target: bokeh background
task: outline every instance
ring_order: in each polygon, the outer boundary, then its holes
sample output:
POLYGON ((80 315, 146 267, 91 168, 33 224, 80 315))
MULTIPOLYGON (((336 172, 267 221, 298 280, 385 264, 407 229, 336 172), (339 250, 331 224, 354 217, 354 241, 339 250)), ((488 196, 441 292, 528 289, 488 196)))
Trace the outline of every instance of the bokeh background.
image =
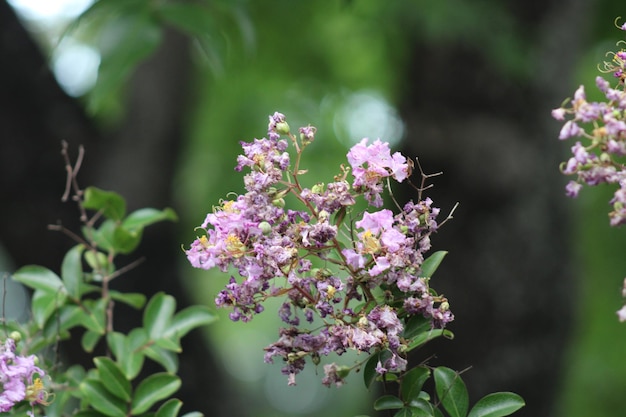
MULTIPOLYGON (((148 229, 138 255, 148 260, 115 284, 150 292, 165 290, 176 295, 180 305, 211 302, 228 277, 216 272, 194 271, 186 262, 181 248, 195 239, 194 229, 219 199, 242 189, 242 174, 232 170, 242 142, 266 135, 267 116, 275 111, 285 113, 292 128, 311 123, 319 129, 302 165, 326 182, 335 174, 349 147, 363 137, 382 138, 411 158, 418 157, 426 172, 444 172, 433 180, 432 197, 445 214, 459 201, 455 218, 433 238, 434 248, 450 251, 434 278, 434 287, 447 295, 457 318, 451 327, 457 337, 414 354, 414 362, 436 355, 430 362, 469 370, 464 374, 473 402, 490 391, 515 391, 529 404, 518 416, 590 417, 623 415, 623 393, 626 389, 625 328, 616 317, 626 265, 626 231, 609 229, 607 215, 610 190, 585 190, 577 201, 566 200, 562 189, 566 181, 557 171, 570 146, 556 140, 560 127, 549 114, 583 82, 592 97, 596 66, 625 34, 614 27, 615 17, 626 15, 623 3, 615 0, 389 0, 252 1, 236 0, 0 0, 0 260, 3 271, 34 263, 58 270, 63 254, 74 243, 45 229, 48 223, 76 226, 76 207, 60 202, 65 182, 59 143, 66 139, 74 152, 84 144, 87 154, 80 178, 83 184, 114 190, 128 198, 129 208, 173 206, 181 221, 148 229)), ((269 309, 249 324, 232 323, 221 310, 222 320, 188 337, 181 362, 183 410, 200 410, 208 416, 252 417, 376 415, 370 406, 375 392, 366 391, 358 374, 340 389, 325 389, 319 382, 321 370, 312 368, 298 379, 298 387, 288 387, 278 367, 262 363, 262 348, 276 339, 278 319, 269 309)), ((23 290, 7 286, 6 310, 19 315, 23 290)), ((397 189, 397 198, 412 199, 410 190, 397 189)), ((120 325, 133 320, 132 312, 124 312, 120 325)))

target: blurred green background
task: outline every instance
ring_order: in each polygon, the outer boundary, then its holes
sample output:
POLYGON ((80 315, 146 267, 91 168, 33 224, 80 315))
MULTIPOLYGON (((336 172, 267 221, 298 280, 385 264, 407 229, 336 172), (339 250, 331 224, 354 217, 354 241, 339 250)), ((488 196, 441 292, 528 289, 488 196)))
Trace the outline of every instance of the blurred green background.
MULTIPOLYGON (((621 395, 626 388, 626 363, 623 356, 626 330, 614 313, 622 306, 621 287, 626 271, 626 232, 608 228, 608 190, 584 190, 579 201, 566 201, 561 188, 566 183, 556 169, 571 145, 557 142, 559 124, 550 120, 549 113, 582 82, 592 91, 597 64, 623 35, 612 23, 624 10, 622 2, 458 0, 371 1, 359 0, 286 1, 213 1, 87 0, 41 14, 34 1, 4 1, 0 13, 10 17, 9 3, 20 13, 20 22, 36 41, 68 100, 77 103, 93 136, 86 138, 90 180, 128 196, 131 205, 173 205, 181 218, 166 246, 175 256, 175 273, 192 301, 210 304, 228 278, 222 273, 191 270, 179 249, 195 238, 194 228, 221 198, 242 190, 242 174, 233 171, 241 142, 266 135, 267 116, 277 110, 287 115, 291 128, 312 124, 318 127, 316 142, 308 149, 302 165, 326 182, 336 173, 350 145, 364 137, 381 138, 421 159, 431 172, 469 161, 468 153, 453 141, 435 145, 414 138, 439 136, 419 126, 453 125, 473 118, 475 108, 513 127, 518 141, 528 140, 537 156, 518 175, 528 179, 532 193, 554 212, 528 214, 532 223, 562 221, 567 229, 535 236, 536 245, 561 273, 547 278, 559 284, 534 285, 529 294, 544 294, 534 316, 519 328, 502 318, 502 325, 522 337, 527 328, 542 328, 557 339, 554 353, 533 353, 533 362, 520 364, 552 374, 548 387, 535 375, 498 375, 499 362, 518 362, 516 356, 493 357, 493 381, 517 381, 489 387, 490 391, 527 389, 531 398, 541 398, 541 406, 529 402, 527 415, 574 417, 622 415, 621 395)), ((269 310, 249 324, 229 322, 227 312, 201 336, 209 349, 199 356, 216 363, 215 373, 195 382, 200 392, 227 389, 222 405, 206 404, 206 415, 255 416, 324 416, 373 415, 370 396, 356 374, 342 389, 325 389, 319 382, 321 370, 309 369, 291 389, 278 367, 262 363, 263 347, 275 340, 278 319, 269 310)), ((491 189, 478 180, 468 192, 476 200, 461 200, 459 211, 482 204, 485 216, 516 187, 496 165, 489 171, 489 160, 478 159, 490 176, 504 178, 503 196, 482 197, 491 189)), ((41 263, 36 255, 22 256, 7 228, 0 237, 11 262, 41 263)), ((447 239, 461 241, 464 231, 455 221, 446 226, 447 239)), ((452 186, 435 185, 453 203, 458 186, 453 173, 452 186)), ((494 228, 507 229, 507 221, 530 221, 494 217, 494 228)), ((462 279, 466 286, 479 276, 449 277, 446 286, 462 279)), ((34 89, 19 99, 37 101, 40 90, 34 89)), ((4 164, 8 172, 23 173, 11 160, 4 164)), ((3 45, 15 45, 21 36, 16 31, 3 45)), ((468 347, 462 339, 455 349, 459 357, 468 347)), ((485 123, 485 137, 501 127, 485 123)), ((488 305, 495 302, 486 296, 475 304, 488 305)), ((2 66, 26 65, 2 59, 2 66)), ((37 140, 54 142, 54 134, 37 140)), ((14 132, 2 130, 3 141, 14 132)), ((472 144, 471 134, 459 140, 472 144)), ((147 250, 148 260, 160 257, 147 250)), ((491 323, 480 321, 487 332, 491 323)), ((478 365, 470 373, 481 375, 478 365)), ((475 306, 462 312, 470 316, 475 306)))

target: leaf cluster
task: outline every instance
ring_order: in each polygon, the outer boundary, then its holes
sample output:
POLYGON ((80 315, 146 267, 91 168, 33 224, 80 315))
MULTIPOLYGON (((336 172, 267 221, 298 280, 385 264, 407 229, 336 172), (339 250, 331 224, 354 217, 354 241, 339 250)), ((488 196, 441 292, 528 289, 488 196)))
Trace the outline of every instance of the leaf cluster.
MULTIPOLYGON (((74 183, 75 197, 81 209, 83 224, 81 237, 61 228, 57 228, 76 239, 79 243, 68 251, 62 262, 60 276, 45 267, 32 265, 22 267, 11 277, 32 290, 31 320, 25 323, 7 323, 5 330, 19 331, 24 351, 44 357, 48 388, 54 394, 54 401, 44 405, 47 417, 70 415, 82 417, 116 417, 139 416, 174 417, 178 415, 182 404, 180 400, 170 397, 181 387, 181 379, 176 375, 178 368, 178 354, 182 351, 181 338, 194 328, 211 323, 216 317, 207 307, 194 305, 176 312, 175 298, 160 291, 149 300, 143 293, 121 292, 110 287, 111 281, 124 273, 131 265, 118 269, 113 262, 118 254, 131 254, 140 243, 144 228, 157 222, 176 219, 175 213, 169 208, 162 210, 147 208, 126 214, 126 201, 119 194, 91 187, 81 191, 74 183), (63 367, 56 354, 59 341, 69 339, 78 333, 82 334, 80 342, 82 349, 92 357, 93 366, 87 369, 70 361, 70 368, 63 367), (114 320, 115 304, 123 304, 143 312, 142 324, 126 333, 115 331, 114 320), (158 363, 164 370, 141 379, 140 375, 146 358, 158 363)), ((200 413, 190 413, 186 417, 195 417, 200 413)))

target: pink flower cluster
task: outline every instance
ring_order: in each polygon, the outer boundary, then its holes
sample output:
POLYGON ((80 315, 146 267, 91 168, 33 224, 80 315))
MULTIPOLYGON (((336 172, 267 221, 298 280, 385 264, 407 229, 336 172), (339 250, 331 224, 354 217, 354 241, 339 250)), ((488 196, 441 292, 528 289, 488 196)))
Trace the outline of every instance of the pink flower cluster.
MULTIPOLYGON (((623 160, 626 155, 626 93, 624 89, 626 77, 626 50, 608 53, 613 57, 612 62, 605 62, 601 72, 612 73, 618 81, 618 85, 614 88, 601 76, 596 77, 596 86, 604 96, 604 101, 588 102, 584 86, 578 88, 568 106, 552 110, 552 117, 564 123, 558 138, 564 140, 574 138, 579 138, 571 148, 572 156, 561 165, 561 171, 567 175, 575 175, 577 180, 571 180, 566 186, 566 196, 576 197, 584 184, 591 186, 602 184, 616 184, 617 188, 611 201, 612 210, 609 214, 611 226, 626 224, 626 167, 623 160)), ((625 24, 618 28, 626 30, 625 24)))
POLYGON ((47 394, 42 385, 40 379, 34 376, 43 377, 45 374, 40 368, 35 365, 36 359, 34 355, 28 356, 22 356, 15 354, 16 344, 14 338, 7 338, 4 345, 0 346, 0 382, 2 385, 2 393, 0 393, 0 412, 8 412, 18 403, 22 401, 27 400, 33 403, 45 403, 47 394))
MULTIPOLYGON (((560 165, 561 171, 567 175, 576 175, 576 180, 569 181, 565 188, 567 197, 577 197, 584 183, 590 186, 601 184, 609 184, 617 186, 610 203, 613 209, 609 212, 610 226, 626 225, 626 167, 625 163, 626 149, 626 50, 606 53, 613 58, 610 62, 604 62, 601 72, 610 73, 618 80, 616 86, 612 87, 609 81, 600 76, 596 76, 595 85, 605 98, 601 102, 588 101, 583 85, 578 88, 568 106, 563 106, 552 111, 553 118, 564 122, 558 138, 564 140, 576 138, 576 142, 571 148, 572 156, 560 165)), ((626 304, 617 313, 620 322, 626 321, 626 304)), ((616 26, 621 30, 626 32, 626 24, 618 25, 616 19, 616 26)), ((622 294, 626 299, 626 278, 622 294)), ((621 40, 618 45, 626 42, 621 40)))
MULTIPOLYGON (((304 368, 307 358, 317 365, 321 357, 334 353, 340 355, 350 349, 370 353, 387 350, 392 354, 376 368, 379 373, 406 369, 404 324, 411 316, 420 315, 431 321, 432 328, 442 328, 454 318, 444 297, 436 295, 421 272, 424 255, 430 248, 430 235, 438 229, 436 219, 439 212, 430 199, 405 204, 395 215, 390 209, 381 209, 384 184, 391 179, 401 183, 410 176, 412 164, 399 153, 391 154, 388 144, 377 140, 370 144, 364 139, 349 150, 347 158, 351 168, 342 167, 342 172, 327 184, 319 183, 310 188, 302 187, 298 178, 304 172, 297 168, 302 151, 314 140, 315 128, 310 126, 299 128, 299 139, 290 133, 284 115, 276 113, 269 118, 268 137, 241 144, 245 153, 238 158, 236 170, 250 169, 244 177, 245 193, 225 201, 207 215, 199 229, 204 231, 185 252, 193 267, 208 269, 216 267, 225 272, 234 268, 237 272, 215 299, 217 306, 231 308, 230 319, 248 321, 264 310, 264 301, 271 297, 285 297, 278 315, 287 326, 279 330, 279 339, 265 349, 265 362, 271 362, 276 358, 282 359, 289 383, 294 384, 296 375, 304 368), (285 135, 297 151, 296 167, 292 168, 285 135), (299 210, 287 209, 285 199, 290 194, 300 202, 299 210), (373 209, 359 213, 354 206, 361 196, 373 209)), ((324 385, 341 384, 344 379, 335 364, 325 366, 324 385)))

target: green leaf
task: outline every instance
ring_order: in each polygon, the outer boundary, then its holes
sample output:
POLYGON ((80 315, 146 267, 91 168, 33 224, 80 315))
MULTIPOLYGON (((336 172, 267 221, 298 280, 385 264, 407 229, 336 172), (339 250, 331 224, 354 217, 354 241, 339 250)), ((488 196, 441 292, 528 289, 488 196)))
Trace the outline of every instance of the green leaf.
POLYGON ((374 409, 378 411, 382 410, 391 409, 399 409, 404 407, 403 401, 399 398, 395 396, 391 395, 384 395, 375 400, 374 405, 374 409))
POLYGON ((52 315, 53 313, 63 305, 65 297, 61 293, 47 292, 40 290, 35 290, 31 303, 32 312, 34 321, 38 325, 40 329, 43 329, 46 322, 52 315))
POLYGON ((35 290, 39 290, 48 293, 65 292, 65 288, 61 279, 55 273, 48 269, 41 266, 34 265, 26 266, 19 269, 13 275, 13 279, 35 290))
POLYGON ((74 300, 79 300, 82 294, 81 289, 83 282, 82 255, 84 249, 84 245, 77 245, 68 251, 63 260, 61 268, 61 277, 66 289, 68 293, 74 300))
POLYGON ((419 275, 420 277, 424 277, 428 278, 432 277, 436 270, 439 266, 448 252, 446 251, 437 251, 432 254, 426 259, 423 262, 421 266, 421 271, 419 275))
POLYGON ((155 341, 155 346, 157 346, 167 350, 170 351, 179 353, 182 352, 182 348, 178 339, 172 338, 160 338, 155 341))
POLYGON ((94 410, 81 410, 72 415, 74 416, 72 417, 103 417, 107 415, 94 410))
POLYGON ((117 193, 100 189, 96 187, 91 186, 85 189, 83 205, 85 208, 100 211, 108 219, 119 221, 125 216, 126 210, 126 203, 123 197, 117 193))
POLYGON ((85 379, 80 385, 80 391, 91 406, 102 413, 110 417, 126 417, 126 406, 125 402, 116 397, 109 392, 108 391, 101 382, 89 379, 85 379))
POLYGON ((164 337, 169 338, 173 337, 180 338, 186 335, 190 331, 195 328, 203 325, 207 325, 217 320, 217 317, 208 307, 204 306, 194 305, 186 308, 177 313, 170 322, 165 332, 164 337))
POLYGON ((98 248, 99 248, 105 251, 114 251, 114 235, 115 231, 118 226, 116 221, 111 219, 107 219, 96 229, 91 228, 83 227, 83 233, 88 239, 94 241, 98 248))
POLYGON ((152 208, 146 208, 135 211, 128 215, 126 219, 122 222, 122 226, 127 230, 133 232, 142 230, 147 226, 162 221, 168 220, 175 221, 177 220, 177 216, 173 209, 169 208, 165 208, 164 210, 159 210, 152 208))
POLYGON ((428 332, 424 332, 419 334, 413 338, 409 340, 407 347, 407 351, 410 351, 432 340, 442 336, 449 339, 453 339, 454 337, 453 333, 446 329, 433 329, 428 332))
POLYGON ((84 315, 84 320, 82 323, 84 327, 91 331, 104 335, 105 333, 105 328, 106 314, 105 312, 107 304, 107 300, 102 298, 95 300, 84 300, 83 306, 86 311, 84 315))
POLYGON ((502 417, 507 416, 522 408, 525 404, 524 400, 517 394, 509 392, 499 392, 487 395, 478 401, 471 410, 468 417, 502 417))
POLYGON ((169 349, 164 348, 157 345, 153 345, 148 347, 143 350, 144 354, 156 362, 162 365, 167 372, 173 373, 177 372, 178 368, 178 356, 169 349))
POLYGON ((154 295, 149 302, 144 311, 143 324, 148 333, 150 340, 156 340, 164 337, 166 331, 169 325, 176 307, 176 303, 175 298, 162 292, 161 292, 154 295))
POLYGON ((416 366, 403 375, 401 381, 401 390, 400 390, 402 399, 407 403, 411 402, 413 400, 417 400, 422 390, 423 385, 430 376, 430 371, 427 367, 421 366, 416 366))
POLYGON ((83 335, 81 339, 81 345, 86 352, 92 352, 102 336, 100 333, 88 330, 83 335))
POLYGON ((109 358, 105 357, 97 357, 93 359, 99 373, 100 380, 108 391, 117 397, 127 402, 131 400, 131 384, 117 364, 109 358))
POLYGON ((412 417, 433 417, 435 413, 431 404, 427 401, 421 398, 417 399, 410 402, 409 407, 412 412, 412 417))
POLYGON ((168 397, 179 389, 181 382, 177 376, 167 373, 158 373, 149 376, 141 382, 135 391, 133 396, 131 412, 134 415, 143 413, 149 410, 152 405, 158 401, 168 397))
POLYGON ((412 413, 411 409, 407 408, 403 408, 394 414, 394 417, 413 417, 413 413, 412 413))
POLYGON ((201 413, 196 411, 191 412, 187 413, 180 417, 203 417, 205 416, 201 413))
POLYGON ((379 375, 376 371, 376 368, 379 361, 382 363, 391 357, 391 352, 385 349, 385 351, 374 354, 369 358, 365 366, 363 374, 364 381, 366 388, 370 389, 369 388, 379 375))
POLYGON ((182 403, 180 400, 172 398, 160 406, 155 415, 155 417, 177 417, 179 411, 182 405, 182 403))
POLYGON ((436 390, 438 396, 445 409, 451 417, 466 417, 469 404, 469 399, 467 390, 465 385, 459 374, 455 371, 446 367, 437 367, 434 371, 434 375, 436 390))
POLYGON ((146 296, 142 293, 122 293, 114 290, 110 290, 109 294, 113 300, 118 301, 137 309, 141 309, 145 304, 146 300, 146 296))
POLYGON ((148 337, 144 328, 135 328, 126 335, 116 332, 112 332, 107 335, 107 344, 115 356, 119 364, 127 379, 132 380, 137 376, 143 366, 144 358, 144 347, 148 342, 148 337))
POLYGON ((409 339, 413 338, 418 335, 424 333, 429 333, 432 329, 432 321, 426 318, 422 315, 415 315, 410 318, 406 324, 404 330, 403 334, 404 338, 409 339))

